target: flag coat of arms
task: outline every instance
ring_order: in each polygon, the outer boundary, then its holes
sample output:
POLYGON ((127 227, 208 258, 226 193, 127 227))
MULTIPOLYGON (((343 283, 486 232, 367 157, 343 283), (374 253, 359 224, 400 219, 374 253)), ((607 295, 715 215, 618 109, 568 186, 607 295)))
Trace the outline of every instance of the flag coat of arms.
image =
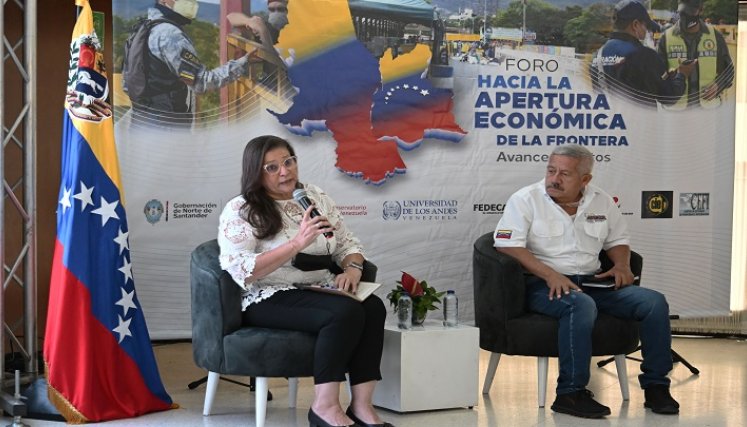
POLYGON ((111 110, 106 102, 109 92, 101 46, 93 27, 93 17, 88 0, 79 0, 75 3, 82 8, 73 32, 70 47, 71 56, 63 122, 62 149, 62 172, 57 215, 57 232, 52 269, 44 352, 50 400, 68 422, 76 423, 126 418, 175 407, 160 379, 144 316, 135 292, 128 239, 128 231, 115 144, 111 110))

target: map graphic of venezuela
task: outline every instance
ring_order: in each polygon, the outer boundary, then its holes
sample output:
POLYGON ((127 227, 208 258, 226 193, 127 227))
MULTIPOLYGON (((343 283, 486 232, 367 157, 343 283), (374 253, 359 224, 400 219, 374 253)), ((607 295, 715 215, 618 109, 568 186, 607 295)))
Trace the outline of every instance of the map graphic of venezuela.
POLYGON ((315 131, 330 131, 336 143, 337 167, 346 174, 363 179, 366 183, 383 184, 390 176, 407 171, 398 149, 410 150, 419 146, 424 138, 435 138, 459 143, 466 133, 456 124, 452 112, 452 91, 435 87, 424 77, 432 55, 427 46, 419 45, 410 52, 393 58, 388 50, 379 62, 356 37, 347 0, 327 0, 309 2, 289 1, 289 24, 284 27, 275 46, 283 58, 293 57, 288 70, 288 78, 298 92, 293 98, 291 107, 284 113, 269 111, 294 134, 309 136, 315 131))

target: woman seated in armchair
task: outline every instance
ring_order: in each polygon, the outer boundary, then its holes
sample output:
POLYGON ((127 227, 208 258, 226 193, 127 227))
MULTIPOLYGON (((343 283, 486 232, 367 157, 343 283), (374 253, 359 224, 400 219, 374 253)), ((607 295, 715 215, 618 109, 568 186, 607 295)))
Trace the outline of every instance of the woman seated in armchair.
POLYGON ((376 383, 381 377, 380 371, 386 310, 380 298, 373 294, 361 303, 346 296, 298 289, 294 284, 324 282, 347 291, 355 291, 361 278, 364 257, 360 242, 345 225, 341 215, 332 199, 316 186, 298 182, 297 156, 290 144, 282 138, 267 135, 251 139, 244 149, 240 195, 229 201, 220 216, 218 239, 221 265, 242 289, 244 321, 255 326, 303 331, 317 335, 314 362, 315 397, 308 414, 310 425, 323 427, 352 425, 394 427, 382 421, 373 408, 372 397, 376 383), (327 270, 303 271, 291 265, 293 258, 301 252, 314 255, 329 255, 344 271, 336 276, 327 270), (343 410, 339 400, 340 385, 348 372, 353 397, 347 411, 343 410), (315 204, 304 210, 293 198, 293 191, 299 188, 304 189, 315 204), (311 213, 315 207, 322 214, 312 218, 311 213))

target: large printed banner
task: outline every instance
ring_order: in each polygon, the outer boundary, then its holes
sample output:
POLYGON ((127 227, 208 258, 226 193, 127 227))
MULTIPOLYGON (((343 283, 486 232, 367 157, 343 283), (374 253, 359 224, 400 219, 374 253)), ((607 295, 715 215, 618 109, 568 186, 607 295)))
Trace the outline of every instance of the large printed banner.
MULTIPOLYGON (((491 36, 475 42, 471 35, 450 34, 448 43, 434 53, 431 38, 413 31, 433 26, 433 7, 419 0, 383 1, 313 0, 278 1, 200 1, 196 19, 152 31, 171 54, 172 67, 150 66, 161 88, 136 100, 123 91, 121 74, 115 74, 116 133, 125 191, 130 207, 141 207, 141 214, 129 217, 133 272, 139 283, 140 298, 154 339, 190 337, 189 254, 199 243, 216 237, 218 217, 225 203, 239 192, 242 148, 253 137, 271 133, 289 139, 298 153, 300 181, 317 184, 336 200, 349 226, 363 242, 368 257, 379 266, 380 296, 386 295, 404 270, 441 290, 455 289, 460 301, 460 321, 473 321, 472 244, 481 235, 494 230, 509 196, 519 188, 542 179, 550 151, 561 144, 583 144, 595 154, 594 182, 612 194, 629 223, 634 250, 644 255, 643 285, 666 293, 673 315, 704 316, 729 312, 735 101, 730 79, 734 71, 719 69, 720 93, 715 102, 670 108, 603 85, 594 88, 590 74, 599 44, 582 47, 551 46, 533 31, 534 45, 511 40, 517 29, 490 30, 491 36), (235 76, 232 67, 242 62, 247 54, 248 73, 235 76), (420 26, 383 25, 379 22, 416 23, 420 26)), ((115 1, 115 64, 121 59, 124 42, 139 16, 159 17, 165 11, 153 8, 153 1, 115 1)), ((717 28, 724 36, 703 51, 736 59, 736 25, 717 28)), ((607 14, 613 2, 602 2, 607 14)))

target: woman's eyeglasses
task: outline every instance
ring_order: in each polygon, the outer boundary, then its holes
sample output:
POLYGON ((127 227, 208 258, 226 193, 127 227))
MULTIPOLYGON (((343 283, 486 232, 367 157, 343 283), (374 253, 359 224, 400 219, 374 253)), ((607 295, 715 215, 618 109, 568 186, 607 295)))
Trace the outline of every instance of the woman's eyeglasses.
POLYGON ((268 7, 268 11, 271 12, 287 12, 287 7, 285 6, 275 6, 273 7, 268 7))
POLYGON ((296 156, 292 156, 284 159, 281 163, 275 162, 271 162, 263 165, 263 169, 269 174, 275 174, 279 173, 281 165, 287 169, 294 169, 297 165, 297 161, 296 156))

